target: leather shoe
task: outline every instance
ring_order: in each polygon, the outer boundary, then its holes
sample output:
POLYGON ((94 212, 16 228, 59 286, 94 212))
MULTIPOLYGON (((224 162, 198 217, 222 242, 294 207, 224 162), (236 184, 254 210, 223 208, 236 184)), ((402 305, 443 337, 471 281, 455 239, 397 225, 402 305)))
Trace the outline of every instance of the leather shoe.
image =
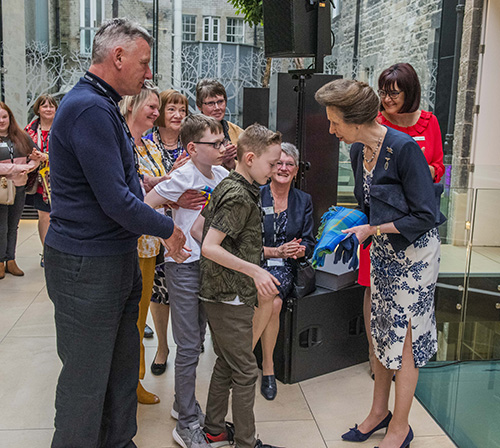
POLYGON ((5 276, 5 264, 4 262, 0 262, 0 279, 3 279, 5 276))
POLYGON ((24 272, 18 267, 15 261, 16 260, 8 260, 6 264, 6 268, 5 271, 15 276, 24 276, 24 272))
POLYGON ((265 399, 270 401, 274 400, 277 394, 277 386, 275 378, 275 375, 263 375, 261 385, 261 393, 265 399))
POLYGON ((154 334, 154 332, 150 326, 146 324, 145 327, 144 334, 144 338, 153 338, 154 334))
MULTIPOLYGON (((155 357, 151 365, 151 373, 157 376, 161 375, 166 371, 167 361, 164 362, 166 363, 155 363, 156 359, 156 354, 155 357)), ((168 355, 167 353, 167 357, 168 359, 168 355)))
MULTIPOLYGON (((414 434, 410 425, 409 430, 409 431, 405 439, 400 447, 401 448, 409 448, 410 446, 410 444, 414 437, 414 434)), ((379 448, 377 447, 376 447, 374 448, 379 448)))
POLYGON ((160 398, 156 395, 145 390, 139 380, 137 388, 137 398, 139 403, 144 404, 156 404, 160 402, 160 398))
POLYGON ((367 440, 373 433, 381 429, 388 427, 389 423, 392 418, 392 414, 389 410, 388 414, 377 426, 367 433, 363 433, 358 430, 358 426, 357 424, 346 433, 341 436, 343 440, 353 442, 363 442, 367 440))

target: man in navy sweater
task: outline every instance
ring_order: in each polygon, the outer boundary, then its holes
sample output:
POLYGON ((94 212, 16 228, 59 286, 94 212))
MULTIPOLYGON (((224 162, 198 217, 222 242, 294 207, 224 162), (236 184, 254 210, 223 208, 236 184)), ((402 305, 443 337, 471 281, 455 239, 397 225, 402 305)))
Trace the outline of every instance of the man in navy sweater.
POLYGON ((139 368, 139 335, 136 324, 142 285, 137 256, 137 238, 143 234, 161 237, 171 256, 180 263, 189 256, 185 249, 185 235, 170 219, 144 204, 131 135, 117 107, 122 95, 137 95, 151 74, 149 67, 152 38, 143 28, 125 19, 113 19, 103 24, 94 39, 91 66, 86 74, 64 98, 52 125, 50 158, 52 199, 51 224, 46 238, 44 251, 47 288, 55 307, 58 353, 63 365, 57 386, 55 427, 52 448, 136 447, 132 440, 136 432, 137 387, 139 368))

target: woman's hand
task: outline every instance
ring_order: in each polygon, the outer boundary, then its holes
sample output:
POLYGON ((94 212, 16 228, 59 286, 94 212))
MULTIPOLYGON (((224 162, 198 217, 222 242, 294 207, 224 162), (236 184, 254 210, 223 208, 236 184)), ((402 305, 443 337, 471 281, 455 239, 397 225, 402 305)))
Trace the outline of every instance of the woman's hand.
POLYGON ((225 147, 225 151, 223 157, 223 162, 222 162, 225 167, 229 169, 234 169, 236 165, 236 164, 235 160, 237 152, 237 148, 235 144, 230 143, 226 146, 225 147))
POLYGON ((170 170, 169 174, 176 169, 180 168, 182 166, 187 163, 190 159, 188 153, 185 151, 178 156, 178 157, 174 163, 171 170, 170 170))
POLYGON ((278 258, 291 258, 295 259, 300 258, 304 256, 306 247, 300 244, 302 240, 295 238, 289 242, 285 243, 277 248, 278 258))
POLYGON ((169 178, 171 177, 167 175, 160 177, 156 177, 145 175, 144 176, 143 183, 146 193, 147 193, 153 189, 157 184, 165 180, 171 179, 169 178))
POLYGON ((200 209, 205 203, 207 199, 199 190, 187 190, 181 195, 177 201, 174 206, 176 205, 179 207, 187 209, 196 210, 200 209))
POLYGON ((34 149, 30 155, 29 156, 30 160, 34 161, 35 162, 44 162, 48 160, 48 154, 42 153, 41 151, 34 149))
POLYGON ((356 226, 349 229, 343 230, 342 229, 342 233, 348 234, 349 233, 355 234, 360 244, 362 244, 369 236, 374 235, 376 231, 376 227, 365 224, 366 225, 356 226))
POLYGON ((431 176, 434 182, 435 176, 435 167, 431 165, 429 165, 430 173, 431 171, 431 176))

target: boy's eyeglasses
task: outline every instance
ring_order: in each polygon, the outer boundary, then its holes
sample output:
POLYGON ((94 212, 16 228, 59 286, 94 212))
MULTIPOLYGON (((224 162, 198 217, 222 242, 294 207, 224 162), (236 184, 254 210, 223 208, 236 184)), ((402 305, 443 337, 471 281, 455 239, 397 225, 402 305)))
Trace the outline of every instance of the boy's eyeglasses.
POLYGON ((224 139, 223 141, 211 142, 196 141, 192 143, 211 145, 214 149, 219 150, 221 146, 226 146, 230 143, 228 139, 224 139))
POLYGON ((217 105, 220 109, 224 105, 226 101, 223 99, 216 101, 205 102, 201 103, 210 108, 214 108, 217 105))
POLYGON ((397 91, 397 90, 386 92, 388 91, 382 90, 378 90, 378 94, 380 98, 384 98, 387 96, 389 96, 392 100, 397 99, 399 95, 402 91, 397 91))

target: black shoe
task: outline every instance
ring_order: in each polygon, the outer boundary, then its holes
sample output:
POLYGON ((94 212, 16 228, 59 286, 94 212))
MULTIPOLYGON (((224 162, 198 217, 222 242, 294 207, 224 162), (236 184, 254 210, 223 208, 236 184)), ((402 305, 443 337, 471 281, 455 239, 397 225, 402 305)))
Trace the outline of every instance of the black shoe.
POLYGON ((275 375, 266 375, 268 376, 263 375, 262 377, 261 388, 261 393, 264 397, 265 399, 270 401, 274 400, 277 394, 277 386, 276 384, 275 375))
POLYGON ((144 332, 144 338, 153 338, 154 334, 154 331, 146 324, 144 332))
MULTIPOLYGON (((161 364, 155 363, 156 358, 156 354, 152 364, 151 365, 151 373, 157 376, 161 375, 166 371, 167 361, 166 362, 161 364)), ((167 357, 168 359, 168 354, 167 357)))
POLYGON ((254 448, 281 448, 279 447, 267 444, 264 444, 261 440, 257 439, 256 443, 254 448))

